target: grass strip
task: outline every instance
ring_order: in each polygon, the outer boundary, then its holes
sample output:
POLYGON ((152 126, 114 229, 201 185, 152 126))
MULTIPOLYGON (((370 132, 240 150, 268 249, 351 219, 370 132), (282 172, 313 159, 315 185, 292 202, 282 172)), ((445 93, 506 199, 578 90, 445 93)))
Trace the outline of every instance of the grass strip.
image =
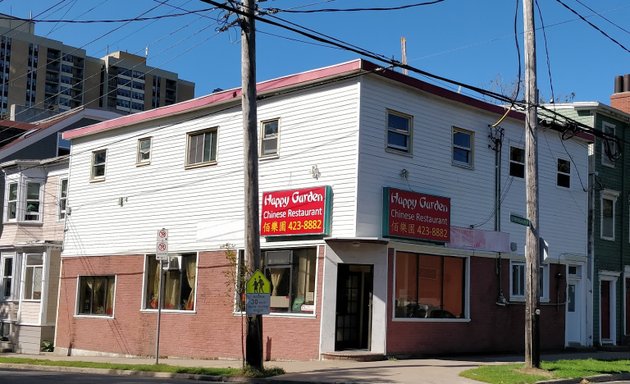
POLYGON ((133 364, 109 363, 82 361, 54 360, 13 357, 0 357, 0 363, 11 364, 22 364, 42 366, 74 367, 81 368, 93 368, 111 370, 125 370, 149 372, 158 372, 177 373, 231 377, 235 376, 256 377, 267 377, 285 373, 281 368, 271 368, 265 369, 261 372, 247 368, 243 369, 239 368, 190 367, 176 366, 164 364, 133 364))
POLYGON ((525 369, 523 364, 508 364, 484 365, 477 368, 461 372, 460 376, 483 382, 494 384, 528 384, 546 380, 561 379, 578 379, 600 375, 611 374, 630 373, 630 360, 601 360, 589 358, 591 359, 573 360, 563 360, 544 362, 541 363, 541 369, 525 369))

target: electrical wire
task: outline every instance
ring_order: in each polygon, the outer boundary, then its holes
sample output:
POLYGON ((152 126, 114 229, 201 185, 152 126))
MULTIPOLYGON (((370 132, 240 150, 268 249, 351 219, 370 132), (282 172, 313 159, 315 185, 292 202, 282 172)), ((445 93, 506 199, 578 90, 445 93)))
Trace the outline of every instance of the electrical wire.
POLYGON ((624 32, 630 35, 630 31, 620 26, 609 19, 605 17, 600 13, 599 13, 592 8, 590 7, 586 4, 579 0, 574 0, 578 3, 586 8, 593 13, 611 24, 624 32))
POLYGON ((589 21, 583 16, 575 10, 566 4, 561 0, 555 0, 559 3, 564 7, 577 16, 593 28, 595 29, 607 38, 627 52, 630 53, 630 49, 629 49, 594 24, 589 21))
MULTIPOLYGON (((185 12, 173 14, 169 14, 154 16, 142 17, 140 16, 132 18, 114 19, 104 19, 82 20, 56 19, 27 19, 9 16, 0 15, 0 19, 14 19, 26 22, 47 23, 85 24, 110 23, 125 23, 140 22, 158 20, 185 16, 202 13, 214 10, 214 8, 207 8, 205 9, 193 10, 185 12)), ((160 4, 151 9, 154 9, 163 4, 160 4)))
POLYGON ((305 10, 277 9, 279 8, 267 8, 267 12, 276 13, 280 12, 285 13, 299 13, 303 14, 312 13, 322 13, 345 12, 352 12, 375 11, 393 11, 413 8, 422 6, 433 5, 442 2, 446 0, 435 0, 424 2, 398 6, 388 7, 371 7, 361 8, 333 9, 329 8, 327 9, 305 10))

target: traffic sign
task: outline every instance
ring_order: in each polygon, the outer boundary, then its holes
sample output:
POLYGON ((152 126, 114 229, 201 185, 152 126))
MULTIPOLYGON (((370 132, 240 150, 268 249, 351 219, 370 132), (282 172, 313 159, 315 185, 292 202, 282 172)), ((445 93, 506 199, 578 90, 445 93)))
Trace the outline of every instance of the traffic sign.
POLYGON ((256 294, 260 293, 271 294, 271 288, 269 280, 265 276, 260 270, 256 270, 251 277, 247 282, 246 287, 246 294, 256 294))
POLYGON ((157 231, 156 252, 156 260, 168 260, 168 230, 164 228, 157 231))

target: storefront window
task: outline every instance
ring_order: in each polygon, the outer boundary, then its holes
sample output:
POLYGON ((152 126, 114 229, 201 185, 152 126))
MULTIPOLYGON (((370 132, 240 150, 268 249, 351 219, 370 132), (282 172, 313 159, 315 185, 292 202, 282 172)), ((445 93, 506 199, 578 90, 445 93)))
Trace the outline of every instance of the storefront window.
POLYGON ((316 248, 305 248, 303 249, 279 250, 265 251, 265 273, 271 284, 270 309, 271 313, 305 313, 310 314, 314 313, 314 303, 316 264, 316 248))
POLYGON ((396 283, 395 317, 400 318, 465 318, 465 274, 466 258, 456 257, 425 255, 403 252, 397 252, 396 257, 396 283))

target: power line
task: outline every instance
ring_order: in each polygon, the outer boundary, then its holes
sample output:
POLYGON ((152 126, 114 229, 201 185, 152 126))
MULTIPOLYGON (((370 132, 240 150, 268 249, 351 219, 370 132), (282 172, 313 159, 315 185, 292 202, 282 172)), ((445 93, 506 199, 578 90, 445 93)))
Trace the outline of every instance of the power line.
POLYGON ((351 12, 374 11, 391 11, 400 10, 436 4, 446 0, 435 0, 426 2, 410 4, 406 5, 390 7, 377 7, 355 8, 350 8, 342 9, 338 8, 334 9, 330 8, 326 9, 304 10, 279 9, 277 8, 268 8, 267 10, 272 13, 282 12, 285 13, 303 13, 301 14, 310 13, 321 13, 344 12, 351 12))
POLYGON ((568 10, 576 15, 585 22, 598 31, 607 38, 619 46, 624 50, 629 53, 630 53, 630 49, 629 49, 619 42, 613 38, 604 31, 589 21, 583 16, 575 10, 566 4, 561 0, 555 0, 568 10))
POLYGON ((592 8, 590 7, 586 4, 579 0, 574 0, 592 12, 596 15, 608 22, 614 26, 627 33, 628 34, 630 34, 630 31, 620 26, 609 19, 605 17, 600 13, 599 13, 592 8))

